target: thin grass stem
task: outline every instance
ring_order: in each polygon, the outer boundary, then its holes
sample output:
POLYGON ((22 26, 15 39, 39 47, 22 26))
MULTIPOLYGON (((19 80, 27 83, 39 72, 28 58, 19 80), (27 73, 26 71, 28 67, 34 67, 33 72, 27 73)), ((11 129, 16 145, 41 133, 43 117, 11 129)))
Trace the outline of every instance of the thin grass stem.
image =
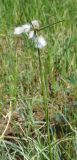
POLYGON ((48 134, 48 138, 49 150, 50 156, 50 160, 52 160, 52 156, 51 147, 50 132, 49 121, 49 116, 47 104, 47 93, 45 83, 43 71, 41 60, 40 50, 38 47, 38 51, 39 65, 40 75, 41 83, 43 98, 44 107, 46 122, 47 130, 48 134))

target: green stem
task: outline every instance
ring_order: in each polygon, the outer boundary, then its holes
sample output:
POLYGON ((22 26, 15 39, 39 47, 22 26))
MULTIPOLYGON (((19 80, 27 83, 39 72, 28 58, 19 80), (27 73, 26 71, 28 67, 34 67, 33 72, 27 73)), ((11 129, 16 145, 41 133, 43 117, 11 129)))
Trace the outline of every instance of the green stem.
POLYGON ((43 71, 41 60, 41 57, 39 48, 38 47, 38 52, 39 64, 40 76, 41 80, 41 84, 43 97, 44 108, 46 121, 47 128, 48 136, 49 152, 50 152, 50 160, 52 160, 52 156, 51 147, 50 132, 49 121, 49 116, 47 102, 47 93, 45 83, 43 71))
POLYGON ((38 30, 37 31, 43 30, 44 29, 49 28, 57 24, 58 23, 60 23, 67 20, 61 20, 54 23, 50 24, 49 24, 43 27, 42 27, 38 30))

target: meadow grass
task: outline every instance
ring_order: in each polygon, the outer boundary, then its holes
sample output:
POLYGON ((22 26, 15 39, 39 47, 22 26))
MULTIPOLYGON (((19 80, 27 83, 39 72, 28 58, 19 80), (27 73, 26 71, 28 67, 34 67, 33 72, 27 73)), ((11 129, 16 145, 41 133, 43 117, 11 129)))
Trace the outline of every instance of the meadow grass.
POLYGON ((76 160, 77 152, 77 88, 77 0, 48 0, 50 1, 44 0, 13 0, 0 0, 0 136, 0 159, 3 160, 54 160, 76 160), (44 79, 44 97, 41 88, 41 83, 39 66, 38 51, 34 47, 33 43, 27 39, 26 33, 19 36, 14 36, 14 31, 15 27, 19 26, 28 22, 35 19, 39 20, 40 24, 40 27, 43 27, 61 20, 66 20, 56 24, 51 27, 40 30, 39 34, 43 34, 47 42, 47 46, 40 51, 40 56, 42 67, 42 71, 41 72, 44 79), (45 103, 47 108, 48 116, 49 129, 47 132, 46 119, 44 109, 45 103), (48 139, 48 131, 49 131, 49 137, 51 152, 51 157, 50 155, 48 139))

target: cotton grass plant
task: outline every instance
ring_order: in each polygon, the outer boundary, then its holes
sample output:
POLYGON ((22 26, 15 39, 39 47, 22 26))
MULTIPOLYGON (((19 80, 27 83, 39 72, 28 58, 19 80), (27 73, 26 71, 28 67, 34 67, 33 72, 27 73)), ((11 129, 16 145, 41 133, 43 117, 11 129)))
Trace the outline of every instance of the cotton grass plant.
POLYGON ((26 24, 19 27, 16 27, 14 31, 14 35, 19 35, 23 33, 26 34, 27 38, 28 36, 28 40, 31 40, 34 45, 35 48, 37 49, 38 55, 39 69, 40 73, 41 85, 41 89, 43 97, 44 108, 45 114, 46 122, 48 137, 49 150, 50 156, 50 160, 52 160, 52 150, 51 146, 50 133, 50 127, 49 116, 48 109, 48 105, 47 98, 48 100, 47 93, 47 89, 45 76, 44 76, 42 63, 41 56, 41 51, 45 46, 46 48, 47 42, 43 36, 41 35, 39 35, 39 31, 42 30, 46 29, 47 28, 52 27, 52 26, 57 24, 58 23, 65 21, 65 20, 60 21, 53 23, 55 24, 47 25, 45 26, 40 28, 39 22, 38 20, 34 20, 32 21, 31 22, 26 24))
MULTIPOLYGON (((0 3, 0 65, 1 63, 0 72, 0 134, 0 159, 3 160, 50 160, 48 138, 46 118, 43 116, 41 120, 41 113, 44 115, 44 112, 39 112, 39 111, 48 107, 49 113, 50 131, 52 159, 61 160, 61 159, 65 160, 76 160, 77 154, 77 114, 77 64, 77 47, 76 43, 77 31, 77 18, 76 14, 77 8, 77 4, 76 0, 72 1, 71 0, 63 1, 50 1, 44 0, 46 1, 39 0, 38 2, 34 0, 30 1, 25 0, 5 1, 1 0, 0 3), (40 24, 37 30, 35 35, 34 30, 32 27, 31 21, 35 16, 44 26, 40 28, 40 24), (45 40, 44 41, 46 45, 42 48, 37 48, 40 36, 42 36, 41 40, 45 40), (40 59, 42 68, 40 75, 42 74, 43 84, 44 87, 40 87, 41 77, 39 78, 40 67, 39 63, 40 59), (68 19, 67 21, 56 25, 56 21, 60 20, 62 19, 68 19), (11 123, 15 130, 10 133, 10 129, 11 123), (10 104, 10 100, 13 108, 12 112, 9 111, 10 104), (13 112, 21 118, 19 119, 15 119, 13 112), (45 98, 43 101, 43 89, 44 88, 45 98), (17 31, 13 29, 16 26, 19 26, 19 30, 17 27, 17 31), (17 37, 12 31, 18 32, 17 37), (23 116, 23 124, 20 123, 23 116), (26 20, 27 24, 23 25, 26 20), (21 35, 18 31, 21 30, 21 35), (34 37, 38 36, 39 39, 34 37), (40 52, 38 55, 38 50, 40 52), (3 126, 3 131, 1 126, 3 126), (25 29, 25 33, 23 32, 25 29), (45 38, 43 37, 45 34, 45 38), (7 134, 6 129, 8 132, 7 134)), ((36 29, 39 23, 38 24, 38 20, 36 29)))
POLYGON ((37 48, 38 55, 39 65, 40 77, 41 81, 41 85, 43 97, 44 109, 45 113, 46 123, 48 135, 49 153, 50 151, 50 160, 52 160, 51 145, 50 134, 49 119, 48 111, 47 98, 47 91, 46 89, 44 76, 43 71, 41 60, 41 54, 40 50, 44 48, 47 44, 47 43, 43 36, 41 34, 39 37, 38 32, 40 29, 40 28, 38 20, 34 20, 32 21, 31 22, 31 23, 26 24, 16 28, 15 29, 14 33, 15 35, 19 35, 23 33, 27 33, 26 34, 28 37, 28 39, 32 40, 33 44, 34 43, 35 48, 37 48))

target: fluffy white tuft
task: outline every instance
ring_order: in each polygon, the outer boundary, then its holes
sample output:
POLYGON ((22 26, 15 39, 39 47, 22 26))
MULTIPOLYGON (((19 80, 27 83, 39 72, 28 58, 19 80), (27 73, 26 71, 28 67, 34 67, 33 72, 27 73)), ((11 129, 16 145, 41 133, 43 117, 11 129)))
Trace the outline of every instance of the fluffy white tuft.
POLYGON ((17 35, 22 34, 24 30, 22 27, 16 27, 14 31, 14 34, 17 35))
POLYGON ((39 29, 39 24, 38 20, 35 20, 31 21, 31 22, 34 29, 39 29))
POLYGON ((43 36, 38 36, 35 40, 35 47, 41 49, 47 45, 47 43, 43 36))

